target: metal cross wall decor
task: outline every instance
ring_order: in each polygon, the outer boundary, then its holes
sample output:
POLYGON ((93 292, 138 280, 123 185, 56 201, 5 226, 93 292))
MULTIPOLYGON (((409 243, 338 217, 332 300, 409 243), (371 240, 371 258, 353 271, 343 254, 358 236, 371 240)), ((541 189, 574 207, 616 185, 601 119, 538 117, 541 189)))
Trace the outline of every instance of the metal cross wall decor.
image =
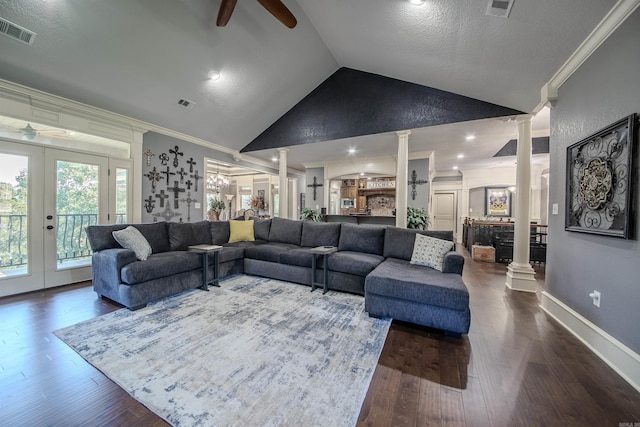
POLYGON ((197 193, 198 189, 198 181, 203 178, 203 176, 199 176, 199 174, 197 170, 196 169, 195 174, 189 176, 195 180, 195 186, 194 188, 197 193))
POLYGON ((315 202, 316 198, 316 192, 318 187, 323 187, 323 184, 319 184, 317 183, 317 179, 314 175, 313 182, 313 184, 308 184, 307 187, 309 188, 313 188, 313 199, 315 202))
POLYGON ((165 199, 169 198, 169 194, 165 194, 165 190, 161 190, 159 195, 157 193, 155 197, 158 198, 160 202, 159 205, 160 208, 163 208, 165 203, 165 199))
POLYGON ((152 192, 155 193, 157 182, 158 182, 164 178, 160 176, 160 172, 157 171, 155 165, 153 169, 153 170, 148 173, 149 174, 144 174, 144 176, 148 177, 151 182, 152 188, 152 192))
POLYGON ((162 166, 166 166, 169 159, 170 159, 168 155, 165 153, 161 153, 159 156, 159 160, 161 160, 161 164, 162 166))
POLYGON ((169 149, 169 153, 173 154, 174 155, 173 166, 177 168, 178 166, 178 156, 182 156, 185 154, 184 153, 179 151, 179 148, 176 144, 175 149, 169 149))
POLYGON ((416 185, 428 184, 428 181, 422 180, 418 180, 416 170, 413 170, 411 174, 411 181, 408 181, 408 185, 412 185, 412 189, 411 194, 412 200, 415 200, 417 193, 416 185))
POLYGON ((150 149, 147 149, 144 153, 144 154, 146 157, 146 166, 151 166, 151 158, 156 155, 152 153, 150 149))
POLYGON ((185 168, 181 168, 180 171, 177 172, 177 175, 180 175, 180 183, 184 183, 184 176, 189 174, 183 169, 185 168))
POLYGON ((179 193, 187 191, 183 188, 179 188, 178 184, 180 183, 178 181, 174 181, 174 187, 170 188, 168 188, 168 190, 173 192, 174 194, 174 209, 178 209, 179 207, 179 193))
POLYGON ((165 175, 166 176, 167 188, 169 185, 169 181, 170 175, 175 175, 175 173, 174 172, 170 172, 170 168, 171 167, 167 166, 166 171, 160 171, 160 173, 165 175))
POLYGON ((187 204, 188 215, 187 218, 187 222, 190 222, 190 212, 191 204, 193 203, 197 203, 197 200, 191 198, 190 192, 187 192, 187 198, 185 199, 180 199, 180 201, 188 203, 187 204))
POLYGON ((144 204, 145 210, 146 208, 147 213, 151 213, 155 207, 155 202, 152 197, 151 194, 146 200, 145 198, 146 203, 144 204))
POLYGON ((196 163, 193 159, 192 156, 189 161, 185 162, 190 165, 189 172, 192 173, 193 173, 193 168, 196 163))

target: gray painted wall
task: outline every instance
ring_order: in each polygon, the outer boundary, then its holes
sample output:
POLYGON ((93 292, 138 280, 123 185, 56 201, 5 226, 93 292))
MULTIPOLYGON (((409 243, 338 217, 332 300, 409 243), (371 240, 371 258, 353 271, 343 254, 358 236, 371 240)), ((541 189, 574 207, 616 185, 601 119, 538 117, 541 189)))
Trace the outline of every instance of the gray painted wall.
MULTIPOLYGON (((162 153, 167 153, 177 145, 184 155, 178 158, 179 162, 178 169, 183 168, 188 171, 190 166, 186 162, 192 157, 196 163, 194 167, 194 174, 197 169, 199 175, 205 175, 204 162, 205 157, 264 171, 273 174, 278 174, 277 170, 259 166, 244 161, 236 162, 232 155, 178 139, 153 132, 149 132, 143 135, 143 153, 149 148, 153 154, 150 167, 146 167, 146 157, 143 157, 143 170, 146 175, 155 166, 157 170, 166 170, 166 166, 162 166, 158 156, 162 153)), ((181 217, 183 222, 188 222, 189 215, 186 202, 179 201, 179 209, 174 209, 173 200, 173 192, 168 192, 166 178, 157 183, 156 194, 152 193, 151 183, 147 177, 143 177, 142 184, 142 196, 145 200, 151 195, 155 201, 155 209, 149 214, 144 207, 145 201, 142 202, 142 221, 146 222, 159 221, 165 220, 173 222, 179 222, 181 217), (160 215, 165 211, 167 202, 170 203, 171 210, 180 214, 170 219, 160 215), (155 197, 161 190, 165 190, 165 194, 169 194, 169 198, 165 200, 165 208, 160 208, 159 199, 155 197)), ((200 221, 205 218, 204 213, 206 201, 203 180, 198 182, 198 192, 193 185, 189 191, 184 183, 179 183, 179 187, 187 190, 179 194, 179 199, 186 199, 188 190, 191 194, 191 198, 197 200, 201 205, 200 209, 195 209, 195 204, 191 205, 190 217, 192 222, 200 221)), ((173 155, 168 162, 171 172, 177 171, 173 166, 173 155)), ((170 182, 172 188, 174 180, 180 180, 180 176, 172 176, 170 182)), ((189 179, 185 176, 184 180, 189 179)))
MULTIPOLYGON (((550 191, 549 204, 558 203, 559 215, 549 215, 549 238, 546 275, 546 291, 560 300, 636 352, 640 354, 640 335, 637 328, 640 323, 640 245, 637 240, 629 240, 564 231, 566 147, 587 137, 602 128, 632 113, 640 113, 640 85, 637 80, 640 67, 640 9, 637 9, 560 88, 557 104, 551 111, 550 191), (593 306, 588 294, 594 290, 602 292, 600 308, 593 306)), ((638 207, 640 192, 637 183, 633 193, 638 207)), ((640 215, 636 212, 633 219, 637 229, 640 224, 640 215)), ((639 152, 636 144, 636 161, 639 152)))
POLYGON ((324 201, 324 168, 310 168, 306 170, 304 188, 299 190, 305 193, 305 206, 315 210, 317 205, 318 213, 322 207, 326 207, 324 201), (316 177, 317 184, 322 184, 323 187, 317 187, 316 192, 316 201, 313 200, 313 188, 307 187, 305 186, 313 184, 313 178, 316 177))
POLYGON ((414 201, 411 196, 412 186, 408 184, 407 197, 408 207, 423 208, 428 212, 429 206, 429 200, 430 190, 428 181, 429 179, 429 158, 421 159, 409 160, 408 165, 408 180, 411 181, 412 170, 415 170, 417 175, 417 180, 423 180, 428 182, 421 185, 416 185, 416 197, 414 201))

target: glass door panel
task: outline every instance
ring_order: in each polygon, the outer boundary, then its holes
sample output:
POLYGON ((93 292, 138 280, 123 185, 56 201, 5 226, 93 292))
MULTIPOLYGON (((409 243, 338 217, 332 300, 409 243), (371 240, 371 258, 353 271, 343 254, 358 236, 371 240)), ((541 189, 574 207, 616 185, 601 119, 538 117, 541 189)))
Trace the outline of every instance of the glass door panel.
POLYGON ((128 180, 128 169, 116 167, 115 172, 116 181, 115 188, 116 216, 116 224, 126 224, 128 221, 128 180))
POLYGON ((51 182, 47 181, 45 192, 45 287, 55 286, 66 283, 71 283, 91 279, 91 252, 85 230, 87 226, 106 222, 108 202, 108 160, 101 157, 50 149, 45 153, 46 175, 54 177, 51 182))
POLYGON ((39 289, 42 285, 42 222, 37 205, 30 202, 36 196, 42 197, 42 150, 32 147, 0 140, 0 296, 39 289))

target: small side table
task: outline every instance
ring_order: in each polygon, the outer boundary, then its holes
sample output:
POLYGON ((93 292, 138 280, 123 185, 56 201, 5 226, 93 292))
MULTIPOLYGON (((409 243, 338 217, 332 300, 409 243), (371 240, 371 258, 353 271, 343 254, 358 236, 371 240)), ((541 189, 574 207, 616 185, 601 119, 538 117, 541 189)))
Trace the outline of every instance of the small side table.
POLYGON ((218 279, 219 275, 219 253, 224 247, 217 245, 209 245, 203 244, 199 245, 189 246, 187 251, 200 253, 202 258, 203 279, 202 284, 200 287, 203 290, 208 291, 208 286, 210 285, 219 287, 218 279), (208 254, 213 252, 214 256, 214 276, 211 281, 207 278, 208 272, 208 254))
POLYGON ((326 294, 328 290, 328 256, 329 254, 337 252, 338 248, 334 246, 321 246, 310 249, 310 251, 312 254, 312 261, 311 284, 311 293, 315 290, 316 286, 322 285, 323 289, 323 294, 326 294), (316 282, 316 273, 317 257, 320 255, 324 255, 323 262, 323 282, 316 282))

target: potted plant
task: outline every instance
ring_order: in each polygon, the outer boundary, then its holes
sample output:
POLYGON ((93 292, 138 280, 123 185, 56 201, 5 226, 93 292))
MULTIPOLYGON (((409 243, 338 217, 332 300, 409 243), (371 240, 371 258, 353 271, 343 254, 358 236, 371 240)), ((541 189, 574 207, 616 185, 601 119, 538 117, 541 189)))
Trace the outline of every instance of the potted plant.
POLYGON ((407 207, 407 228, 426 230, 430 224, 430 218, 426 211, 422 208, 407 207))
POLYGON ((301 220, 309 220, 317 222, 321 221, 321 217, 319 213, 317 211, 306 207, 302 209, 300 217, 301 220))
POLYGON ((220 212, 226 208, 225 202, 214 198, 215 199, 211 199, 209 203, 208 218, 209 221, 218 221, 219 219, 220 212))

